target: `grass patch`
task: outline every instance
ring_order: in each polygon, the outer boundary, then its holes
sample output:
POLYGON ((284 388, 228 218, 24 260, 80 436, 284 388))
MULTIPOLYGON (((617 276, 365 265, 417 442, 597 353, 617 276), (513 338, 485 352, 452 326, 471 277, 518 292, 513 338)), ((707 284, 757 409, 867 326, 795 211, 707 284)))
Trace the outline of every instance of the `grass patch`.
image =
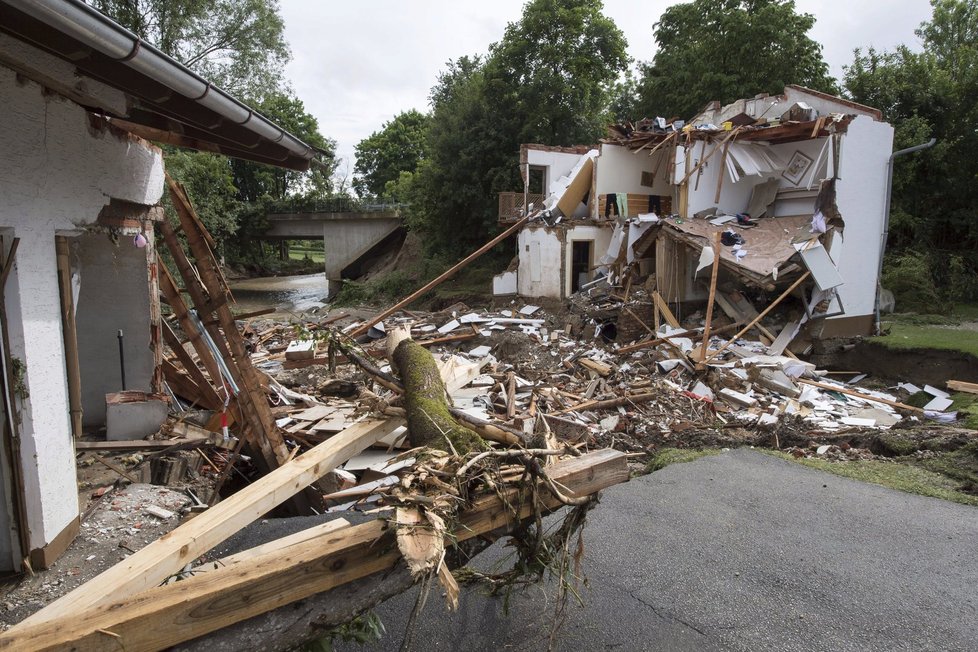
POLYGON ((972 494, 978 493, 978 442, 973 441, 953 451, 943 452, 931 457, 920 459, 914 459, 913 463, 930 471, 941 474, 960 484, 960 488, 972 494))
MULTIPOLYGON (((961 491, 961 482, 942 472, 938 472, 916 465, 943 459, 945 455, 927 460, 921 460, 912 464, 899 461, 888 461, 866 460, 839 462, 815 459, 795 458, 788 454, 776 451, 765 451, 771 454, 813 468, 833 474, 914 494, 937 498, 968 505, 978 506, 978 497, 961 491)), ((945 454, 949 457, 959 452, 945 454)))
POLYGON ((974 430, 978 430, 978 395, 960 392, 951 394, 952 403, 950 410, 959 412, 958 416, 959 420, 958 425, 974 430))
POLYGON ((719 454, 722 450, 714 448, 694 449, 664 448, 659 451, 646 466, 645 473, 651 473, 660 470, 672 464, 691 462, 706 456, 715 455, 719 454))
POLYGON ((978 303, 973 303, 969 304, 957 304, 953 309, 951 314, 961 320, 968 321, 978 321, 978 303))
POLYGON ((324 263, 325 259, 325 254, 323 250, 290 247, 289 252, 290 259, 295 260, 305 260, 318 263, 324 263))
POLYGON ((967 353, 978 357, 978 331, 974 331, 942 327, 937 325, 928 325, 907 323, 900 321, 887 323, 890 330, 889 335, 868 338, 870 342, 874 342, 891 349, 899 350, 922 349, 935 349, 955 351, 967 353))

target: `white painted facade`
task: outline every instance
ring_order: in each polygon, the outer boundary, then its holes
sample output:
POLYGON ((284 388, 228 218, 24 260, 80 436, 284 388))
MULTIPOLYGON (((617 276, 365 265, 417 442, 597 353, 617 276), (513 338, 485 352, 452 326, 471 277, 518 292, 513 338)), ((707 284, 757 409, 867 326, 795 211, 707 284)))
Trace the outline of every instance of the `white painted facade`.
POLYGON ((853 120, 843 141, 840 154, 839 177, 836 187, 838 209, 846 224, 841 236, 833 240, 830 254, 846 282, 838 291, 847 316, 874 314, 877 288, 877 277, 884 244, 882 237, 885 221, 885 196, 887 184, 887 163, 892 151, 894 129, 889 124, 861 116, 853 120))
POLYGON ((537 149, 532 145, 527 145, 527 162, 530 166, 546 168, 545 183, 548 196, 558 191, 557 181, 562 177, 568 176, 580 160, 581 154, 556 151, 549 149, 537 149))
POLYGON ((518 294, 528 297, 544 297, 562 299, 572 294, 572 259, 574 242, 590 242, 594 263, 607 251, 614 231, 611 224, 600 226, 589 224, 577 224, 565 223, 552 227, 533 225, 523 229, 518 233, 519 265, 516 275, 518 294))
MULTIPOLYGON (((136 138, 119 136, 105 128, 96 128, 85 108, 0 65, 0 97, 6 113, 0 137, 0 233, 7 253, 13 238, 20 238, 15 264, 5 287, 10 354, 25 366, 23 384, 28 395, 14 404, 20 419, 21 459, 8 461, 22 467, 29 545, 32 550, 43 548, 69 527, 78 516, 75 464, 69 413, 55 247, 55 235, 79 235, 81 227, 94 224, 111 198, 148 207, 159 202, 165 181, 160 150, 136 138)), ((95 87, 87 80, 66 78, 62 67, 54 66, 38 75, 51 81, 51 87, 86 92, 95 87)), ((106 103, 125 99, 110 89, 96 88, 107 96, 106 103)), ((128 297, 121 291, 110 300, 123 306, 128 297)), ((1 48, 11 49, 12 42, 5 38, 1 48)), ((1 469, 5 482, 10 479, 9 469, 1 469)), ((43 66, 43 56, 28 63, 43 66)), ((0 559, 0 568, 8 567, 8 560, 0 559)))
POLYGON ((538 297, 561 298, 563 254, 563 240, 561 229, 535 225, 526 227, 520 231, 517 238, 519 257, 519 266, 517 274, 518 294, 527 297, 538 297))

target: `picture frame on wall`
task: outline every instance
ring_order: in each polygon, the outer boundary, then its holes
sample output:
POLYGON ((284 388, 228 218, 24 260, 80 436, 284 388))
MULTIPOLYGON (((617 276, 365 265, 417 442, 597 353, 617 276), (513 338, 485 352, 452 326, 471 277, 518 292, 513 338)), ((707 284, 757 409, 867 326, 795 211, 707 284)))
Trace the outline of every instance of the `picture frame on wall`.
POLYGON ((809 170, 814 161, 813 159, 800 151, 796 150, 791 157, 785 169, 782 174, 782 177, 789 181, 793 185, 797 186, 801 181, 809 170))

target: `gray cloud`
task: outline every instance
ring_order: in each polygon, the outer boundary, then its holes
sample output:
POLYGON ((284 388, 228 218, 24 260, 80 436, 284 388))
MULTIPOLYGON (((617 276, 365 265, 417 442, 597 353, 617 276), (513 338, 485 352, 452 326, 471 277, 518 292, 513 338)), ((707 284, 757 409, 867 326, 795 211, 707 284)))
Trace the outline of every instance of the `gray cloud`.
MULTIPOLYGON (((322 133, 337 140, 339 156, 352 159, 355 145, 402 111, 414 108, 426 110, 428 93, 447 62, 464 55, 482 54, 502 36, 507 23, 519 20, 524 0, 499 0, 483 4, 443 0, 373 0, 357 2, 313 2, 309 0, 281 0, 281 8, 294 58, 285 72, 308 111, 318 118, 322 133)), ((839 0, 796 0, 798 10, 816 15, 818 21, 810 36, 823 44, 825 57, 834 76, 842 76, 842 66, 851 62, 853 48, 891 49, 901 43, 917 45, 913 30, 931 15, 928 0, 861 0, 852 3, 839 0)), ((605 0, 605 11, 621 28, 629 42, 629 55, 643 62, 654 56, 653 26, 664 9, 674 3, 664 0, 605 0)))

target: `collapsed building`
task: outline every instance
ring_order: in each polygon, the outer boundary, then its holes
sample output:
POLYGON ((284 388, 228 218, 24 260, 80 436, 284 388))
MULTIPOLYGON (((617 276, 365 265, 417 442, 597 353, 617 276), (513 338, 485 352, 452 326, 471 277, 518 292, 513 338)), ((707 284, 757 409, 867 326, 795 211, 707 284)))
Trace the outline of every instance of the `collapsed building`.
MULTIPOLYGON (((874 330, 882 255, 886 237, 886 201, 893 130, 878 110, 793 84, 776 96, 762 95, 723 106, 713 102, 688 122, 658 118, 612 126, 607 137, 594 147, 554 147, 534 144, 522 145, 520 163, 525 190, 500 195, 500 222, 506 224, 531 216, 518 235, 518 262, 494 279, 494 294, 563 299, 595 287, 616 287, 628 299, 630 288, 645 288, 656 297, 630 305, 630 312, 651 323, 653 298, 671 306, 677 315, 687 314, 708 300, 715 237, 721 238, 719 289, 779 293, 806 275, 797 290, 801 310, 786 324, 778 343, 781 350, 795 339, 868 335, 874 330)), ((717 301, 735 303, 717 292, 717 301)))

